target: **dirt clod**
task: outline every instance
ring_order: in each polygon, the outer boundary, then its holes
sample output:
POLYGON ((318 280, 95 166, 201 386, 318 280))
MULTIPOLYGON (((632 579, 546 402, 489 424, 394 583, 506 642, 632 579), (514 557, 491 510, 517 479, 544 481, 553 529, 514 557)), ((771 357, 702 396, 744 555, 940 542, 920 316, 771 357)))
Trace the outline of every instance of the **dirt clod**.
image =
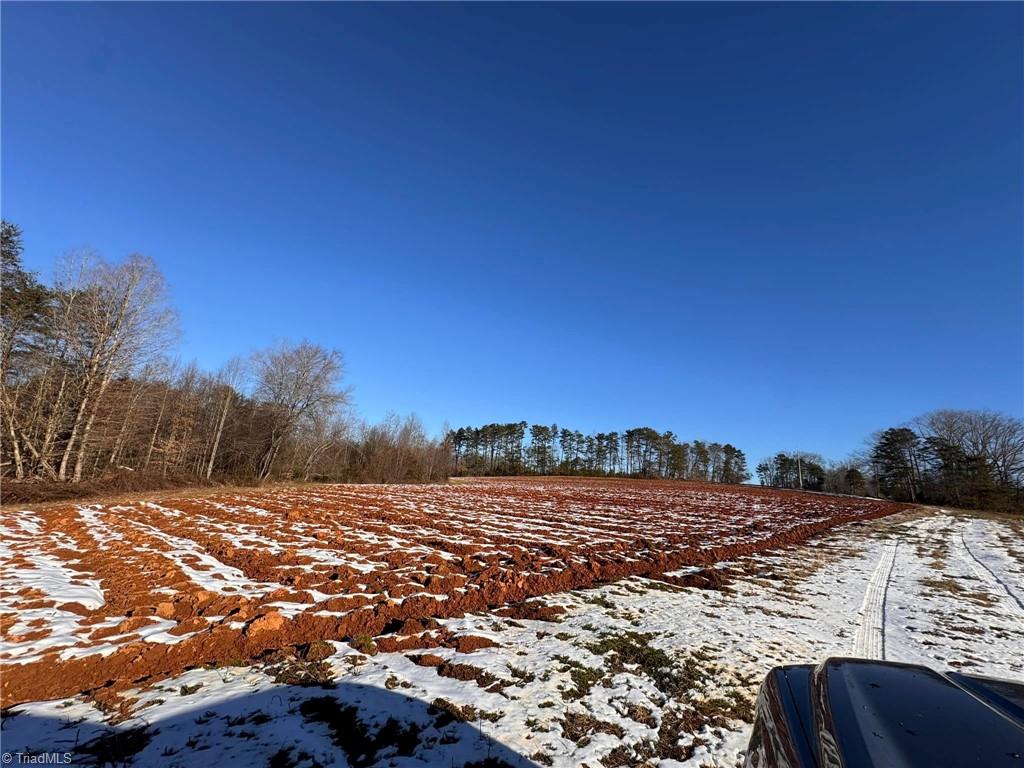
POLYGON ((271 611, 252 620, 246 627, 246 635, 253 636, 267 632, 275 632, 281 630, 285 624, 285 619, 278 611, 271 611))

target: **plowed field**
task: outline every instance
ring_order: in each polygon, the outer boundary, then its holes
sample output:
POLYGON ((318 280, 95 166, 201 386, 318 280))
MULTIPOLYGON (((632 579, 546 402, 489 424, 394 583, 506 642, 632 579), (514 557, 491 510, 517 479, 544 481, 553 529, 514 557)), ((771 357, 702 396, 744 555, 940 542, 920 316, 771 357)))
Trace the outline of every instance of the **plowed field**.
POLYGON ((452 616, 638 574, 681 580, 670 572, 689 566, 702 566, 798 541, 840 523, 894 513, 905 507, 880 501, 742 487, 646 481, 517 479, 476 481, 426 486, 308 486, 114 503, 77 503, 31 511, 5 510, 0 534, 2 706, 30 700, 49 699, 103 686, 113 690, 206 664, 250 660, 271 649, 326 639, 407 635, 417 619, 452 616))

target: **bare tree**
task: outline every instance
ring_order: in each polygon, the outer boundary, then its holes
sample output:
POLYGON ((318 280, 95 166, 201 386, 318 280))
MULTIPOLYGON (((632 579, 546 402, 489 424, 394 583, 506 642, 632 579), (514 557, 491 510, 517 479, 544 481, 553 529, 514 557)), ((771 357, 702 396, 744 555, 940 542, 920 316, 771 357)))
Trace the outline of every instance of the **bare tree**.
POLYGON ((293 345, 282 344, 256 354, 253 358, 255 385, 254 398, 268 409, 270 417, 270 432, 257 471, 257 478, 264 479, 270 475, 276 458, 284 442, 293 435, 303 421, 329 415, 348 402, 348 394, 338 388, 343 371, 341 353, 306 342, 293 345))
POLYGON ((205 476, 208 480, 212 474, 229 410, 244 367, 242 361, 237 358, 232 358, 220 371, 217 377, 218 391, 221 401, 217 423, 205 470, 205 476))
POLYGON ((922 438, 938 438, 950 445, 955 446, 967 455, 981 457, 989 462, 1000 485, 1024 485, 1024 420, 1000 413, 984 410, 957 410, 945 409, 931 412, 915 419, 914 426, 922 438))
POLYGON ((309 343, 281 345, 253 355, 251 368, 235 360, 212 376, 194 363, 181 363, 164 357, 174 336, 175 315, 168 306, 163 278, 151 260, 137 255, 115 265, 86 250, 64 256, 55 283, 46 286, 22 266, 20 230, 4 221, 0 331, 0 476, 5 481, 43 478, 71 483, 108 478, 142 488, 221 476, 237 479, 264 479, 273 476, 309 479, 364 480, 373 474, 395 482, 442 479, 447 469, 447 447, 426 437, 416 419, 392 419, 377 427, 355 427, 344 409, 348 394, 338 386, 343 372, 340 354, 309 343))
POLYGON ((71 261, 57 292, 67 323, 63 330, 70 349, 81 364, 82 376, 80 395, 69 437, 60 460, 58 476, 65 480, 74 455, 73 482, 81 481, 84 460, 89 447, 89 440, 100 402, 112 378, 118 374, 126 374, 168 345, 174 334, 176 317, 167 304, 165 282, 154 262, 146 256, 134 255, 121 264, 111 265, 90 254, 83 254, 71 261))

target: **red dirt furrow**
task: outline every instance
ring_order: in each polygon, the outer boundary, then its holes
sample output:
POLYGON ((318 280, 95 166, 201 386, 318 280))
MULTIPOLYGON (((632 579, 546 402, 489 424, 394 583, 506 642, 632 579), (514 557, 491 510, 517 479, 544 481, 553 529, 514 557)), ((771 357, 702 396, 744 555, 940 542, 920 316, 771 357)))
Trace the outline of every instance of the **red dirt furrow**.
MULTIPOLYGON (((164 517, 147 509, 146 524, 196 544, 196 551, 239 569, 249 579, 289 586, 253 596, 217 593, 199 587, 161 553, 136 549, 144 541, 151 548, 154 535, 136 536, 129 522, 139 511, 124 511, 125 524, 110 523, 125 537, 125 543, 75 554, 89 570, 103 575, 108 604, 94 614, 104 617, 123 609, 121 644, 113 653, 61 661, 55 651, 27 664, 4 662, 0 698, 3 707, 27 701, 56 698, 102 687, 112 691, 161 679, 202 664, 254 659, 270 649, 362 635, 377 636, 394 623, 443 618, 519 603, 533 597, 590 586, 630 576, 656 576, 687 566, 703 566, 799 542, 841 523, 876 518, 906 508, 879 501, 694 484, 609 481, 502 480, 395 489, 339 487, 269 490, 258 496, 213 497, 209 500, 228 505, 241 523, 260 526, 260 536, 280 543, 287 553, 304 548, 301 540, 315 530, 316 548, 342 555, 357 554, 388 565, 365 574, 346 566, 300 562, 310 558, 233 546, 210 521, 231 522, 231 513, 198 499, 172 502, 180 515, 164 517), (590 545, 573 545, 556 531, 546 542, 524 541, 513 547, 517 519, 594 528, 590 510, 599 508, 601 517, 616 515, 614 536, 606 527, 590 545), (396 551, 385 543, 338 535, 338 524, 387 536, 389 525, 403 529, 400 538, 418 551, 396 551), (172 635, 193 633, 178 643, 144 642, 135 634, 155 617, 176 622, 172 635), (458 521, 476 504, 481 527, 502 518, 509 531, 499 546, 458 521), (297 605, 301 612, 287 619, 270 603, 283 600, 297 605), (300 590, 311 587, 331 597, 313 607, 313 596, 300 590), (431 513, 412 514, 401 506, 417 500, 431 513), (259 516, 243 508, 247 503, 273 513, 259 516), (349 612, 342 616, 314 615, 323 610, 349 612), (132 570, 146 575, 131 588, 132 570), (473 540, 474 544, 451 544, 449 538, 473 540), (508 555, 475 554, 502 548, 508 555), (161 587, 173 590, 172 596, 155 591, 161 587), (501 503, 503 516, 489 511, 501 503), (418 592, 445 596, 440 601, 418 592), (110 590, 126 592, 112 599, 110 590)), ((74 506, 45 513, 49 526, 68 532, 80 521, 74 506)), ((17 609, 23 597, 6 598, 1 607, 17 609)), ((389 638, 389 644, 417 643, 389 638)), ((6 626, 10 613, 0 613, 6 626)))

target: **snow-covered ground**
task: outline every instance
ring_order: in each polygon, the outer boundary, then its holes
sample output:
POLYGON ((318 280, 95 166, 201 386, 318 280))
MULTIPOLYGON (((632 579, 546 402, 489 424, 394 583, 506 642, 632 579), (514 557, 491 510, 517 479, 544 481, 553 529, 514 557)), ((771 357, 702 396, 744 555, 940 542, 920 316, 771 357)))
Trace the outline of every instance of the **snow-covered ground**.
POLYGON ((72 761, 137 765, 434 766, 731 766, 742 762, 755 692, 767 670, 778 664, 819 662, 830 656, 864 656, 922 663, 941 668, 1024 680, 1024 520, 919 511, 848 525, 794 547, 720 564, 725 588, 700 589, 635 577, 594 589, 550 595, 532 603, 565 609, 551 622, 493 613, 439 621, 434 629, 477 638, 472 653, 445 647, 372 654, 370 641, 325 644, 303 661, 283 654, 263 665, 196 669, 142 690, 21 705, 5 714, 2 751, 72 753, 72 761), (326 685, 296 685, 303 676, 326 685))

